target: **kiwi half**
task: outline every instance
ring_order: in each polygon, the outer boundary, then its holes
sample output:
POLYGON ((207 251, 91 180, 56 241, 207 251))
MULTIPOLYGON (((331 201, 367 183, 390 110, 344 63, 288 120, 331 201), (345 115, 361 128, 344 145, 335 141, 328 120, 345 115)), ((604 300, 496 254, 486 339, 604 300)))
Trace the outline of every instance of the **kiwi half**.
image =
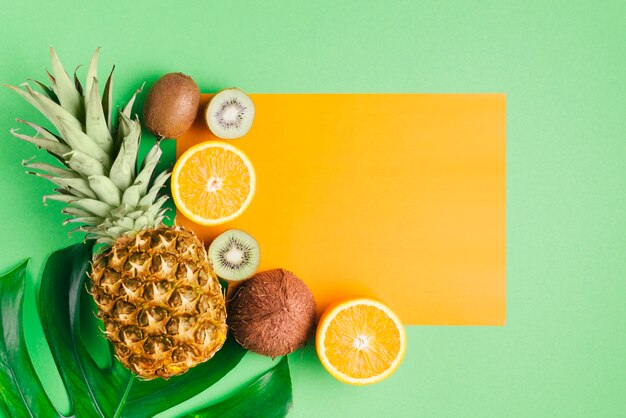
POLYGON ((250 235, 243 231, 235 229, 231 229, 226 231, 217 237, 211 244, 209 248, 208 254, 216 274, 221 278, 228 281, 240 281, 248 278, 256 273, 260 259, 260 251, 257 241, 250 235))
POLYGON ((219 138, 226 139, 232 139, 241 137, 247 133, 251 127, 255 114, 255 108, 253 102, 247 94, 236 88, 229 88, 220 91, 213 96, 206 109, 205 118, 207 124, 212 133, 219 138))

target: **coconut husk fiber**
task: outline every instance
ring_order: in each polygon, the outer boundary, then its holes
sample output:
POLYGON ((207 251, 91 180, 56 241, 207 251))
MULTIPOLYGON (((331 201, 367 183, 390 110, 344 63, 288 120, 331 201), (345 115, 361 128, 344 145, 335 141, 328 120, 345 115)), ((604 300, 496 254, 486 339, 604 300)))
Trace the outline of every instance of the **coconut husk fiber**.
POLYGON ((227 322, 237 342, 247 349, 256 353, 272 357, 276 357, 288 354, 303 346, 314 331, 316 316, 316 305, 311 292, 304 282, 288 271, 281 269, 276 269, 259 273, 242 283, 237 289, 228 306, 227 322))

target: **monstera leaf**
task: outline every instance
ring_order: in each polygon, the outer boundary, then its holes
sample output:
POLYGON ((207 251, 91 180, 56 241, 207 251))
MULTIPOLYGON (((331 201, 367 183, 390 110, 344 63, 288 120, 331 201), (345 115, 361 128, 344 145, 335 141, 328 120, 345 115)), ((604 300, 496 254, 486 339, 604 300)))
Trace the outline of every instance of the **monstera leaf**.
POLYGON ((194 417, 249 418, 272 418, 285 417, 292 405, 292 395, 289 365, 287 357, 283 357, 275 367, 258 378, 242 390, 225 400, 184 416, 190 418, 194 417))
POLYGON ((27 352, 23 331, 22 312, 25 276, 28 259, 0 278, 0 323, 1 327, 0 342, 0 406, 3 416, 10 416, 23 417, 30 416, 43 417, 59 415, 46 396, 42 396, 44 393, 42 385, 35 372, 27 352))
MULTIPOLYGON (((39 312, 45 334, 53 356, 70 399, 72 417, 149 417, 166 410, 196 395, 221 379, 239 363, 246 351, 229 337, 222 349, 209 361, 197 366, 183 375, 166 380, 141 381, 113 358, 110 368, 100 369, 88 352, 79 334, 81 293, 85 292, 84 282, 92 252, 92 243, 75 245, 54 253, 48 258, 41 281, 39 312)), ((2 327, 0 338, 0 411, 7 416, 24 416, 45 417, 62 416, 45 395, 42 384, 35 372, 25 346, 22 318, 22 307, 27 260, 0 278, 0 323, 2 327)), ((273 417, 284 416, 291 407, 292 393, 288 362, 285 357, 271 370, 223 400, 194 412, 190 416, 206 417, 217 416, 262 416, 273 417)))

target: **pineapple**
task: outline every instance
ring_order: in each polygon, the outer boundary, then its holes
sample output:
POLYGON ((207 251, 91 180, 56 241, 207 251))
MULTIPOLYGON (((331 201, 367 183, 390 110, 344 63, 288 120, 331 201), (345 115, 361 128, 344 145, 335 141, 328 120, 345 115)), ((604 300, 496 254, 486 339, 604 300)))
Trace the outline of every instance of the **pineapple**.
POLYGON ((136 169, 141 129, 138 117, 131 118, 132 106, 138 91, 119 113, 116 129, 112 125, 112 93, 113 69, 107 80, 101 98, 97 76, 98 50, 92 56, 84 86, 76 79, 71 80, 51 47, 53 76, 48 73, 51 87, 35 81, 42 91, 35 91, 27 81, 21 88, 9 86, 42 113, 55 128, 56 132, 30 122, 17 120, 35 130, 33 137, 11 129, 12 135, 46 150, 60 161, 63 167, 29 161, 23 162, 31 174, 46 178, 58 186, 57 193, 43 198, 64 202, 63 213, 71 216, 63 223, 74 223, 79 226, 72 231, 86 232, 86 239, 94 239, 103 244, 92 260, 90 291, 98 307, 98 316, 104 321, 106 338, 112 343, 116 356, 123 365, 144 379, 166 378, 183 373, 192 367, 211 358, 223 345, 227 333, 225 303, 221 288, 208 259, 204 246, 192 232, 180 227, 167 227, 162 224, 167 196, 159 196, 159 191, 169 177, 167 171, 153 177, 161 152, 158 141, 148 153, 140 170, 136 169))

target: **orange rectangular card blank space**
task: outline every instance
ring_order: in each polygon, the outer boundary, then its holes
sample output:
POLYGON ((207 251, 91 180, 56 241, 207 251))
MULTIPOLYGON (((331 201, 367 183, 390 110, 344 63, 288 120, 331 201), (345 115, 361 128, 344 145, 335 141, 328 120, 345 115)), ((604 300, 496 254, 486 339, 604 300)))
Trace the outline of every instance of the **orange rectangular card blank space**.
MULTIPOLYGON (((320 311, 333 301, 355 296, 374 297, 388 304, 408 324, 457 325, 503 325, 505 321, 506 213, 505 155, 506 109, 505 96, 490 94, 447 95, 427 94, 255 94, 256 117, 251 130, 245 137, 228 142, 242 149, 252 161, 257 175, 257 189, 252 203, 239 219, 218 227, 201 227, 177 214, 177 222, 193 228, 206 243, 228 228, 241 228, 256 237, 261 247, 261 270, 281 267, 292 271, 310 285, 320 311)), ((203 95, 201 112, 194 126, 177 141, 177 155, 198 142, 216 139, 204 125, 202 113, 210 95, 203 95)))

